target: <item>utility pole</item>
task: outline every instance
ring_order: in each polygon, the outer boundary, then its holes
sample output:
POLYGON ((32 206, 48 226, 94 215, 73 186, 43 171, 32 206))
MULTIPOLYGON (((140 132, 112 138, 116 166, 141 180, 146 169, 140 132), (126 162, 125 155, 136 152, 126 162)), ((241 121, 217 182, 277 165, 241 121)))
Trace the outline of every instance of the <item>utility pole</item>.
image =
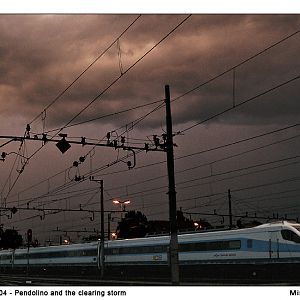
POLYGON ((91 175, 90 179, 91 181, 100 182, 100 206, 101 216, 100 241, 100 274, 102 280, 104 277, 104 205, 103 180, 95 180, 91 175))
POLYGON ((101 214, 101 229, 100 246, 100 256, 101 274, 101 279, 103 279, 104 275, 104 238, 104 197, 103 184, 103 180, 100 180, 100 190, 101 188, 100 195, 100 200, 101 206, 100 204, 101 214))
POLYGON ((228 193, 229 209, 229 225, 231 229, 233 226, 232 219, 232 215, 231 200, 231 193, 230 189, 228 189, 228 193))
POLYGON ((108 234, 108 240, 112 239, 111 238, 110 236, 111 234, 110 230, 111 232, 110 227, 111 217, 111 213, 108 213, 108 229, 107 227, 108 234))
POLYGON ((32 229, 28 229, 27 232, 27 271, 26 273, 28 278, 29 274, 29 255, 30 245, 32 242, 32 229))
POLYGON ((176 215, 177 217, 176 200, 175 178, 174 169, 174 162, 173 141, 172 122, 170 100, 170 92, 169 85, 165 85, 165 91, 166 115, 166 131, 167 129, 166 138, 167 166, 168 172, 168 176, 169 186, 168 190, 169 202, 169 209, 170 231, 170 247, 169 247, 171 275, 171 280, 173 285, 179 285, 179 270, 178 247, 177 224, 176 215))

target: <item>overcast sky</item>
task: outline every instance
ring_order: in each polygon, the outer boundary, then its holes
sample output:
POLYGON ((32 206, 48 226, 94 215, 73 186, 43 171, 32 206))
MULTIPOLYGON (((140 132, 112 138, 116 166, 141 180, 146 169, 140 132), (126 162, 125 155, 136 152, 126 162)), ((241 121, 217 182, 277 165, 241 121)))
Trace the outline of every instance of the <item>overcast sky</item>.
MULTIPOLYGON (((172 103, 174 132, 185 131, 175 137, 175 159, 178 206, 187 212, 211 212, 228 213, 226 195, 227 189, 238 190, 233 196, 235 215, 255 212, 259 215, 293 213, 293 218, 300 217, 300 207, 296 206, 299 165, 296 157, 299 153, 298 126, 233 146, 183 158, 183 156, 298 124, 300 111, 299 79, 300 21, 300 15, 191 15, 131 15, 0 15, 0 102, 1 135, 23 136, 27 124, 31 122, 31 135, 46 133, 60 127, 70 137, 79 140, 82 136, 99 141, 110 131, 115 138, 123 133, 129 144, 151 140, 154 134, 161 135, 165 130, 165 112, 164 107, 152 113, 131 129, 132 122, 145 115, 161 103, 157 103, 112 116, 111 114, 164 99, 164 85, 170 84, 172 103), (278 144, 237 156, 233 159, 224 158, 275 142, 278 144), (59 96, 102 52, 106 52, 65 92, 59 96), (257 196, 277 192, 276 200, 262 200, 257 196), (229 108, 230 111, 192 128, 190 127, 229 108), (244 61, 280 41, 280 43, 241 65, 244 61), (225 72, 221 76, 207 84, 200 85, 225 72), (265 186, 254 189, 245 189, 260 184, 265 186), (290 181, 272 185, 267 184, 291 179, 290 181), (96 120, 75 126, 70 126, 92 119, 96 120), (259 167, 248 169, 256 164, 266 164, 259 167), (114 43, 124 30, 129 29, 114 43), (244 167, 244 171, 232 171, 244 167), (240 172, 252 174, 242 176, 240 172), (277 142, 289 138, 286 142, 277 142)), ((47 143, 29 162, 12 153, 1 164, 0 184, 7 206, 25 207, 31 197, 44 196, 30 202, 31 206, 50 208, 79 208, 79 203, 91 210, 99 208, 96 186, 87 180, 75 183, 74 175, 87 176, 91 173, 104 180, 107 209, 120 209, 112 206, 111 199, 117 197, 131 200, 130 208, 143 211, 149 219, 168 219, 166 163, 161 163, 148 168, 144 165, 165 161, 165 154, 153 152, 137 154, 135 169, 128 171, 125 163, 120 162, 109 168, 101 169, 120 157, 131 153, 104 148, 90 152, 91 147, 74 146, 62 156, 53 143, 47 143), (71 166, 81 156, 86 156, 86 161, 77 168, 71 166), (27 162, 22 175, 17 172, 27 162), (69 187, 54 193, 56 187, 69 187)), ((99 216, 91 223, 88 213, 60 213, 40 219, 35 212, 22 211, 10 218, 2 217, 1 223, 16 227, 22 233, 30 226, 39 239, 55 238, 56 233, 50 231, 57 227, 71 230, 99 228, 99 216)), ((29 157, 40 147, 41 142, 27 142, 21 147, 22 155, 29 157)), ((1 152, 18 152, 21 143, 14 142, 1 148, 1 152)), ((217 224, 223 219, 195 215, 194 218, 204 217, 217 224)))

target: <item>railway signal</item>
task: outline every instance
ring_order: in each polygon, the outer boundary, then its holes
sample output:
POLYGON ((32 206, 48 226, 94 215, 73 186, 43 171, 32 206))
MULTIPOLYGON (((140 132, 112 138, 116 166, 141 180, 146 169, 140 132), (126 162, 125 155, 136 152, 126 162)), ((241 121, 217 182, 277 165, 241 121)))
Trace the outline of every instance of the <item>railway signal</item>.
POLYGON ((28 248, 29 246, 32 241, 32 229, 28 229, 27 232, 27 238, 28 248))

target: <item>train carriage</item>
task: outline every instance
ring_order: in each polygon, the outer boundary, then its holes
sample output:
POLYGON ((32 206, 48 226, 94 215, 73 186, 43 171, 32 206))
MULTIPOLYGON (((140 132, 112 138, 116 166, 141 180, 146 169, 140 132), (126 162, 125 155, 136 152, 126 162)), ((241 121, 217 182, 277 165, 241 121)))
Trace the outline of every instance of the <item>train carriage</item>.
MULTIPOLYGON (((181 280, 183 282, 210 282, 230 280, 237 282, 249 282, 272 281, 276 282, 300 280, 300 224, 283 221, 282 222, 270 223, 251 228, 226 230, 222 231, 205 231, 178 235, 178 250, 181 280)), ((99 241, 90 243, 23 249, 0 251, 0 268, 2 272, 23 273, 37 275, 42 274, 46 276, 84 276, 88 278, 99 278, 101 266, 99 260, 101 251, 99 241)), ((170 276, 169 259, 169 236, 157 236, 135 239, 106 241, 104 245, 105 268, 104 273, 106 278, 144 280, 169 280, 170 276)))

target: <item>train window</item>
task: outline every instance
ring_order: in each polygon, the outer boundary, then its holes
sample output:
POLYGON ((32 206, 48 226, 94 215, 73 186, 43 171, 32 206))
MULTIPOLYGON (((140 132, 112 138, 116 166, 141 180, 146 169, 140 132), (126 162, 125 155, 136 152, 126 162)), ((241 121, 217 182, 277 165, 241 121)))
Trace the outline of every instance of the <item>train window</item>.
POLYGON ((41 252, 43 253, 30 253, 30 257, 31 259, 44 258, 52 257, 53 255, 53 253, 45 252, 41 252))
POLYGON ((11 259, 11 255, 2 255, 1 259, 4 260, 11 259))
POLYGON ((117 248, 105 249, 105 254, 108 255, 128 254, 138 254, 157 253, 166 252, 167 250, 167 246, 165 245, 158 245, 154 246, 139 246, 131 247, 117 248))
MULTIPOLYGON (((81 256, 95 256, 97 255, 97 251, 96 247, 91 249, 84 250, 80 250, 66 251, 67 250, 61 251, 54 251, 48 252, 50 251, 44 252, 30 252, 29 254, 29 258, 32 259, 54 258, 72 257, 81 256)), ((16 253, 15 255, 15 259, 18 260, 23 260, 28 258, 28 256, 27 252, 25 253, 16 253)), ((11 254, 3 254, 5 255, 1 255, 1 260, 10 260, 11 258, 11 254)))
POLYGON ((119 248, 114 248, 113 247, 111 255, 112 254, 119 254, 119 248))
POLYGON ((185 244, 180 244, 179 246, 179 250, 180 252, 197 251, 205 251, 209 250, 209 243, 204 243, 205 242, 201 243, 197 243, 185 244))
POLYGON ((213 251, 220 250, 229 250, 240 249, 241 247, 241 241, 239 240, 230 240, 228 241, 223 241, 203 242, 199 243, 181 244, 179 246, 180 252, 199 251, 208 251, 215 250, 213 251))
POLYGON ((297 234, 290 230, 281 230, 281 234, 283 239, 290 241, 292 241, 296 243, 300 243, 300 238, 297 234))
POLYGON ((225 249, 224 245, 222 241, 219 241, 215 242, 211 242, 207 244, 209 250, 223 250, 225 249))
POLYGON ((15 259, 27 259, 27 253, 22 253, 24 254, 17 254, 15 255, 15 259))
POLYGON ((252 239, 248 239, 247 242, 247 248, 252 248, 253 246, 253 240, 252 239))
POLYGON ((88 256, 96 256, 97 254, 97 249, 96 248, 94 249, 88 249, 84 251, 86 253, 83 255, 88 256))
POLYGON ((229 245, 228 245, 229 247, 227 248, 232 249, 240 249, 241 247, 241 241, 239 240, 231 240, 233 241, 228 241, 229 245))
POLYGON ((32 259, 49 258, 53 258, 68 257, 72 257, 77 255, 79 253, 76 251, 56 251, 54 252, 48 252, 34 253, 30 253, 30 258, 32 259))
MULTIPOLYGON (((139 248, 137 247, 127 247, 129 248, 124 248, 120 249, 120 254, 135 254, 139 253, 139 248)), ((141 251, 142 253, 144 252, 142 251, 141 251)), ((145 249, 140 249, 143 250, 145 249)))

